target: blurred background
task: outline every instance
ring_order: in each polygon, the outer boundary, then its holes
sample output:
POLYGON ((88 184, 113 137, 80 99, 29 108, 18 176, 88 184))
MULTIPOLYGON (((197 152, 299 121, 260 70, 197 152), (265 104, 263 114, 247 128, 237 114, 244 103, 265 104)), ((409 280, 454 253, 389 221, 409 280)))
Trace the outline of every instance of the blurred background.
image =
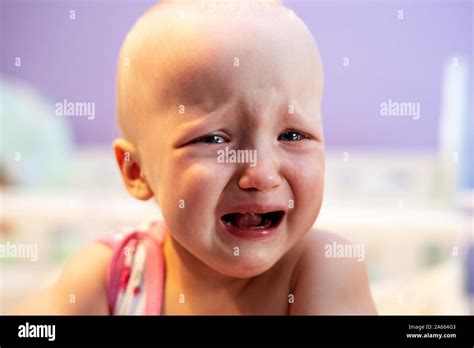
MULTIPOLYGON (((364 256, 368 266, 372 292, 380 314, 472 314, 474 301, 473 156, 473 1, 330 1, 283 1, 309 27, 319 45, 325 70, 323 109, 327 147, 326 191, 322 210, 315 225, 319 228, 336 232, 364 246, 364 256), (412 106, 403 116, 397 114, 395 107, 401 103, 412 106)), ((118 134, 115 118, 115 83, 116 63, 121 42, 134 21, 156 1, 19 1, 1 0, 0 132, 1 140, 0 175, 0 249, 0 314, 6 313, 26 296, 53 281, 67 258, 81 247, 115 226, 135 225, 161 216, 153 202, 140 202, 129 197, 122 185, 113 156, 111 143, 118 134), (85 117, 58 115, 57 104, 86 103, 91 107, 85 117), (37 258, 13 256, 4 252, 12 246, 31 245, 37 247, 37 258)), ((201 1, 211 7, 217 1, 201 1)))

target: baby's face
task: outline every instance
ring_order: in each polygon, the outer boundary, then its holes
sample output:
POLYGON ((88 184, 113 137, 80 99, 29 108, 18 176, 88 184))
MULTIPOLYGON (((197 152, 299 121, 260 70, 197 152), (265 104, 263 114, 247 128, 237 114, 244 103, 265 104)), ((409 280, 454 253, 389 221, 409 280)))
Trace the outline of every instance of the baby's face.
MULTIPOLYGON (((177 55, 175 63, 155 81, 166 79, 166 87, 161 83, 151 87, 156 96, 156 102, 145 108, 151 112, 144 119, 136 141, 147 183, 153 192, 173 237, 184 249, 218 272, 233 277, 251 277, 266 271, 307 233, 317 217, 322 202, 324 171, 324 144, 320 109, 322 82, 322 71, 318 53, 310 37, 300 25, 288 24, 288 28, 278 30, 271 25, 255 24, 250 29, 242 30, 232 37, 229 32, 209 31, 199 43, 191 39, 186 46, 186 54, 177 55)), ((145 70, 152 76, 155 70, 153 61, 145 70)))

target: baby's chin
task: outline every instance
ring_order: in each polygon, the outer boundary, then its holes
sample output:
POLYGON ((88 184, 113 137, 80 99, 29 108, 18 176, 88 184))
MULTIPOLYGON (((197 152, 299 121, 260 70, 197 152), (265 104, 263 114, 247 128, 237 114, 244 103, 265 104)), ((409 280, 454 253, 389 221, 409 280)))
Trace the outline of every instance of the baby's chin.
POLYGON ((272 268, 279 259, 280 257, 273 252, 262 250, 257 251, 252 249, 248 251, 242 250, 238 256, 236 255, 212 258, 207 264, 210 267, 216 271, 226 276, 236 278, 250 278, 258 276, 266 272, 272 268))

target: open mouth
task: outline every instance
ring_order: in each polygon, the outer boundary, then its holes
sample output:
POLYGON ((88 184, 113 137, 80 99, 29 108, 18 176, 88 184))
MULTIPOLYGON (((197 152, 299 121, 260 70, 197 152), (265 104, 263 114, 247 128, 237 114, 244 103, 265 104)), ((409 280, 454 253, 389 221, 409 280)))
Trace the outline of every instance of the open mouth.
POLYGON ((273 211, 275 212, 261 213, 247 213, 243 212, 239 213, 232 213, 223 215, 221 219, 225 225, 229 226, 234 227, 242 229, 246 229, 261 230, 273 228, 279 225, 284 215, 284 211, 273 211))

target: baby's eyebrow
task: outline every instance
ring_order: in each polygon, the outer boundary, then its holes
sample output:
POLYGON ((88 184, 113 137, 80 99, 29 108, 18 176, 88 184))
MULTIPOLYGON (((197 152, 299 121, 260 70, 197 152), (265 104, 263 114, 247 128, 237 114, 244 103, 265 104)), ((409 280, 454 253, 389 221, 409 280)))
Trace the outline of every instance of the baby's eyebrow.
POLYGON ((295 130, 307 131, 314 134, 317 138, 321 135, 322 131, 322 120, 320 112, 309 113, 299 112, 295 112, 293 113, 287 113, 284 117, 285 123, 289 123, 290 127, 298 128, 295 130))
POLYGON ((310 122, 316 120, 321 120, 320 113, 318 112, 306 112, 302 110, 300 110, 292 104, 289 104, 286 112, 282 112, 285 118, 285 120, 291 121, 304 122, 310 122))
POLYGON ((184 113, 175 112, 171 112, 171 117, 173 123, 177 122, 176 127, 183 131, 190 130, 195 130, 203 128, 206 128, 209 124, 218 122, 222 124, 221 120, 223 120, 236 112, 232 108, 228 107, 227 108, 219 107, 215 109, 208 112, 202 108, 195 105, 184 106, 184 104, 182 109, 184 113))
POLYGON ((202 101, 198 103, 184 104, 179 104, 172 107, 177 111, 172 113, 178 116, 186 119, 201 118, 217 118, 224 117, 241 111, 237 109, 235 103, 231 100, 223 102, 217 103, 209 100, 207 101, 202 101))
MULTIPOLYGON (((252 113, 234 100, 229 100, 228 102, 222 103, 215 107, 203 107, 202 103, 196 103, 192 105, 179 105, 180 111, 175 114, 188 122, 195 124, 207 121, 214 121, 220 119, 224 119, 228 117, 235 121, 235 117, 243 117, 247 121, 252 123, 252 113)), ((269 116, 273 118, 277 118, 284 123, 289 124, 293 127, 297 128, 312 129, 316 132, 318 127, 314 127, 322 122, 319 112, 310 113, 300 109, 300 108, 291 104, 282 104, 282 106, 274 109, 269 116)), ((265 126, 266 120, 260 120, 261 126, 265 126)))

